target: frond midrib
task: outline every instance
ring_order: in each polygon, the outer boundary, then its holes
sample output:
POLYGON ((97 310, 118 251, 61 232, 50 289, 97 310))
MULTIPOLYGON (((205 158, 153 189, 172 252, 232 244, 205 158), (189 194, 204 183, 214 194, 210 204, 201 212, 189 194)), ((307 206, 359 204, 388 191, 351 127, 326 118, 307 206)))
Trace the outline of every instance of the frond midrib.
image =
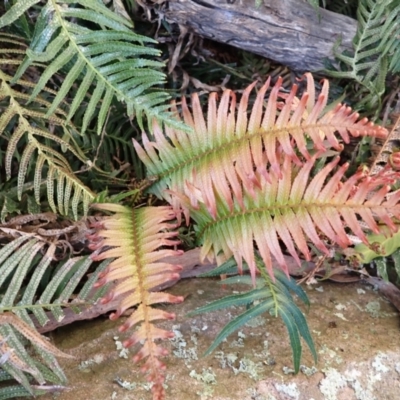
MULTIPOLYGON (((149 190, 151 191, 151 187, 157 184, 169 176, 174 174, 178 171, 184 169, 189 166, 196 168, 197 165, 201 167, 204 163, 205 159, 214 154, 220 156, 231 149, 236 146, 240 147, 242 145, 246 142, 250 141, 257 136, 262 137, 267 134, 274 134, 276 139, 279 139, 281 133, 288 133, 292 135, 291 133, 297 131, 301 131, 305 132, 310 129, 319 129, 324 130, 327 128, 332 130, 347 129, 349 125, 339 125, 338 123, 330 124, 323 123, 325 124, 314 124, 298 126, 299 125, 287 126, 283 128, 271 128, 267 130, 261 129, 251 134, 247 132, 245 135, 232 139, 229 138, 218 145, 215 144, 210 148, 184 160, 183 162, 178 163, 173 166, 168 168, 161 172, 156 174, 157 180, 151 185, 149 190)), ((166 164, 159 159, 160 163, 164 166, 166 164)), ((183 151, 186 155, 187 151, 183 150, 183 151)))
POLYGON ((362 208, 368 209, 373 211, 379 208, 386 210, 388 208, 383 205, 375 205, 375 206, 353 203, 352 202, 340 204, 328 202, 321 203, 317 202, 309 203, 301 202, 296 204, 284 203, 286 204, 275 204, 267 206, 253 208, 249 206, 244 210, 235 210, 226 215, 227 214, 221 216, 221 213, 217 213, 217 219, 211 219, 204 224, 201 221, 197 222, 199 228, 196 232, 199 238, 204 236, 217 225, 222 224, 230 220, 234 221, 240 219, 245 219, 252 214, 257 214, 259 220, 266 212, 272 219, 279 210, 281 215, 285 219, 285 214, 289 210, 295 214, 302 209, 307 211, 310 210, 309 214, 312 215, 313 213, 310 209, 319 207, 319 209, 334 208, 340 211, 340 209, 356 209, 355 213, 362 208))

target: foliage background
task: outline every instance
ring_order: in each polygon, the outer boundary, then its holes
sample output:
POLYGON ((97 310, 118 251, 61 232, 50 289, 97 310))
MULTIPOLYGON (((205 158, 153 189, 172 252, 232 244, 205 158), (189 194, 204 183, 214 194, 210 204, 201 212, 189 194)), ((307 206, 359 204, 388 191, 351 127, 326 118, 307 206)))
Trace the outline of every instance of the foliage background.
MULTIPOLYGON (((229 87, 240 93, 251 82, 256 81, 258 90, 269 74, 273 83, 282 75, 284 88, 289 89, 300 74, 261 57, 189 35, 182 36, 177 27, 160 18, 158 12, 161 6, 152 2, 114 1, 105 3, 90 0, 41 2, 24 0, 14 19, 7 13, 18 1, 4 2, 0 7, 1 79, 0 98, 0 237, 1 315, 11 311, 32 327, 31 314, 43 325, 49 312, 56 318, 62 318, 65 307, 82 307, 95 301, 107 291, 106 287, 93 292, 89 289, 107 267, 107 263, 96 263, 86 256, 91 253, 86 236, 101 217, 94 211, 88 220, 83 219, 91 202, 160 205, 160 201, 144 192, 152 182, 146 175, 144 166, 132 146, 132 138, 140 142, 142 129, 151 130, 151 118, 186 129, 167 112, 169 99, 200 92, 200 102, 205 103, 207 93, 229 87)), ((339 98, 373 120, 387 125, 395 120, 393 112, 399 100, 400 43, 398 26, 400 3, 394 0, 372 1, 324 1, 319 5, 359 19, 359 29, 354 41, 355 54, 337 54, 340 69, 321 72, 320 76, 331 76, 330 101, 339 98)), ((16 380, 18 384, 2 388, 5 397, 13 395, 40 394, 66 382, 55 358, 56 350, 40 347, 40 340, 17 324, 6 322, 0 328, 2 379, 9 382, 16 380), (30 340, 35 345, 36 357, 24 349, 30 340), (49 383, 45 388, 32 384, 32 376, 39 383, 49 383)), ((381 146, 378 139, 353 139, 345 153, 353 171, 379 153, 381 146)), ((193 227, 180 228, 179 235, 188 250, 196 245, 193 227)), ((253 93, 249 100, 250 107, 256 99, 253 93)), ((319 3, 309 1, 315 8, 319 3)))

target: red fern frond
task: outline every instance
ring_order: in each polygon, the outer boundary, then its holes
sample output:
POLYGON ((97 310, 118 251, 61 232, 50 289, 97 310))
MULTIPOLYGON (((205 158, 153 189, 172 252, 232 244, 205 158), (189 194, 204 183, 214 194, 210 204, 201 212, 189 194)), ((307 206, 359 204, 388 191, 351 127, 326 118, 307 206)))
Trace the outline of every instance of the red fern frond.
MULTIPOLYGON (((190 133, 166 127, 165 134, 157 123, 153 125, 154 141, 150 141, 147 135, 143 134, 143 147, 134 140, 135 149, 147 168, 149 175, 159 177, 150 190, 158 196, 165 198, 176 210, 180 207, 179 199, 171 196, 167 189, 190 196, 187 187, 187 182, 202 189, 204 201, 212 215, 216 217, 215 200, 215 189, 231 211, 235 201, 244 209, 244 192, 252 194, 260 187, 262 180, 269 181, 271 171, 280 178, 282 175, 281 166, 277 152, 279 148, 298 165, 311 157, 307 146, 311 142, 317 151, 324 151, 329 146, 341 151, 341 145, 335 135, 339 133, 344 142, 349 142, 349 135, 356 136, 363 135, 385 137, 387 133, 385 129, 374 125, 366 119, 359 120, 359 114, 351 112, 349 107, 338 104, 334 110, 326 111, 328 91, 328 82, 324 80, 322 92, 315 101, 314 84, 311 74, 306 74, 308 89, 300 99, 296 97, 297 85, 293 85, 291 92, 286 94, 280 92, 281 78, 272 89, 266 102, 264 98, 270 84, 270 78, 258 93, 248 118, 249 98, 255 82, 245 90, 237 108, 235 94, 229 90, 224 91, 218 105, 216 92, 209 96, 207 117, 203 117, 203 111, 197 94, 192 95, 191 112, 183 97, 181 119, 193 129, 190 133)), ((189 209, 185 209, 188 220, 189 209)), ((172 105, 178 115, 176 105, 172 105)))
POLYGON ((255 247, 259 252, 272 278, 272 257, 276 259, 282 269, 288 273, 280 242, 284 243, 288 251, 300 266, 300 261, 297 250, 309 261, 310 255, 307 241, 312 242, 322 253, 329 254, 327 243, 320 238, 323 237, 344 248, 352 244, 348 234, 352 233, 368 245, 368 241, 360 224, 361 220, 368 229, 376 233, 380 232, 376 220, 387 225, 393 233, 398 229, 392 219, 400 219, 400 191, 391 191, 390 185, 400 178, 400 173, 383 171, 373 177, 369 177, 366 171, 360 171, 346 180, 344 175, 348 168, 347 163, 341 166, 331 175, 339 161, 338 157, 327 165, 311 179, 310 174, 319 154, 312 157, 299 168, 293 161, 292 157, 281 152, 280 174, 271 171, 269 181, 261 181, 261 188, 256 188, 253 195, 245 194, 243 198, 245 209, 236 201, 232 210, 228 208, 216 189, 215 215, 209 212, 203 190, 190 185, 191 199, 184 195, 175 193, 186 206, 191 208, 191 217, 196 221, 198 237, 203 240, 202 257, 220 257, 220 262, 234 255, 240 269, 244 259, 249 266, 254 279, 256 268, 254 257, 255 247), (192 207, 194 199, 198 207, 192 207))
POLYGON ((156 344, 154 340, 172 338, 174 334, 156 327, 153 322, 157 320, 168 319, 174 319, 176 315, 151 307, 157 303, 179 303, 183 301, 183 297, 160 292, 150 292, 153 288, 165 282, 179 278, 180 266, 157 261, 167 256, 178 255, 183 252, 165 249, 156 250, 163 246, 170 246, 179 243, 175 238, 178 232, 168 231, 175 228, 176 224, 170 223, 176 216, 174 211, 169 207, 146 207, 132 210, 125 207, 113 204, 99 204, 94 207, 103 210, 112 211, 116 214, 103 220, 101 229, 91 237, 94 248, 105 250, 92 258, 99 260, 110 258, 115 258, 101 275, 96 285, 98 287, 113 281, 117 281, 113 290, 102 299, 103 303, 109 302, 114 298, 121 297, 121 301, 116 312, 110 315, 110 319, 117 319, 123 312, 132 307, 138 307, 118 330, 122 332, 140 323, 141 325, 123 344, 127 347, 143 342, 142 349, 132 358, 136 362, 145 360, 141 370, 147 374, 147 379, 153 383, 152 390, 154 399, 160 400, 164 398, 164 390, 163 386, 165 365, 158 358, 167 355, 168 351, 156 344))

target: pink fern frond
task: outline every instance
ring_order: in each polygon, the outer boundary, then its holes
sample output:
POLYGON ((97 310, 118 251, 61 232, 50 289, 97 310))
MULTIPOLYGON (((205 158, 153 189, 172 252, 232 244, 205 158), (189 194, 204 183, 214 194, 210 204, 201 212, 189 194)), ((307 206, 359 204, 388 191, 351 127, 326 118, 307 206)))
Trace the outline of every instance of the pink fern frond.
MULTIPOLYGON (((177 212, 182 205, 178 197, 171 196, 171 192, 182 193, 190 198, 191 207, 196 207, 195 201, 188 188, 188 184, 201 189, 204 202, 215 217, 216 187, 219 196, 232 212, 235 201, 245 210, 244 193, 253 195, 260 187, 262 181, 270 181, 269 174, 274 173, 280 179, 283 173, 278 153, 282 152, 288 156, 299 166, 311 157, 310 150, 325 151, 329 146, 341 151, 342 145, 336 135, 338 134, 346 144, 351 136, 365 135, 383 137, 387 135, 386 129, 376 126, 364 119, 359 120, 359 115, 346 106, 338 104, 332 111, 326 109, 329 88, 328 81, 324 80, 319 96, 315 95, 314 82, 311 74, 306 74, 307 90, 301 98, 297 98, 297 85, 293 85, 289 94, 281 93, 282 78, 272 87, 267 102, 265 96, 270 87, 270 78, 259 91, 248 116, 250 95, 256 84, 250 85, 242 94, 238 107, 236 107, 236 96, 231 90, 225 90, 218 103, 215 92, 209 96, 207 117, 203 115, 203 109, 197 94, 192 94, 191 111, 183 97, 181 113, 177 112, 176 105, 172 106, 178 116, 191 128, 191 132, 185 132, 169 127, 164 132, 155 121, 153 125, 154 142, 144 133, 142 137, 142 145, 134 140, 134 146, 139 156, 146 166, 150 175, 154 175, 158 178, 149 190, 156 195, 167 200, 177 212)), ((186 221, 190 211, 184 206, 186 221)))
POLYGON ((221 262, 233 256, 236 260, 240 269, 243 260, 247 262, 254 280, 256 271, 254 253, 257 248, 272 278, 272 260, 275 259, 283 271, 288 272, 281 244, 282 241, 287 250, 300 265, 299 251, 307 261, 310 257, 308 242, 313 243, 322 253, 329 254, 328 242, 344 248, 352 244, 349 234, 355 235, 368 245, 368 240, 360 221, 374 232, 379 233, 379 222, 385 224, 392 232, 396 232, 399 226, 395 223, 400 217, 399 191, 393 192, 386 183, 400 179, 400 173, 392 172, 390 177, 382 170, 380 174, 369 177, 366 171, 360 171, 346 180, 344 177, 348 164, 341 165, 332 175, 339 161, 337 157, 311 178, 311 172, 319 154, 314 155, 299 169, 293 162, 291 157, 281 152, 281 175, 271 172, 269 181, 263 181, 260 189, 255 189, 255 196, 245 194, 243 199, 246 206, 244 211, 237 201, 231 211, 222 200, 217 201, 215 215, 211 214, 202 200, 200 188, 191 194, 199 196, 197 209, 191 209, 191 216, 196 221, 199 238, 203 240, 202 257, 214 258, 218 254, 222 255, 221 262))
POLYGON ((158 358, 166 355, 167 351, 153 341, 160 339, 167 339, 173 337, 173 333, 157 328, 153 322, 157 320, 174 319, 176 315, 151 307, 156 303, 179 303, 183 301, 183 297, 159 292, 151 292, 152 289, 167 281, 179 279, 180 266, 157 261, 167 256, 178 255, 183 252, 162 248, 158 248, 177 244, 176 236, 177 232, 167 230, 176 228, 176 223, 170 223, 176 216, 175 212, 169 207, 146 207, 134 210, 125 207, 112 204, 98 204, 93 206, 101 210, 114 211, 115 215, 105 218, 97 234, 93 236, 98 244, 97 237, 101 237, 101 248, 105 250, 96 256, 97 261, 108 258, 115 258, 101 275, 96 287, 112 282, 116 282, 113 288, 103 299, 104 303, 120 297, 120 303, 115 313, 111 314, 110 319, 116 319, 129 308, 138 307, 120 328, 121 332, 140 324, 139 328, 124 344, 128 347, 140 342, 144 345, 134 358, 136 362, 146 358, 143 370, 148 374, 148 379, 153 382, 153 399, 164 399, 164 365, 158 358))

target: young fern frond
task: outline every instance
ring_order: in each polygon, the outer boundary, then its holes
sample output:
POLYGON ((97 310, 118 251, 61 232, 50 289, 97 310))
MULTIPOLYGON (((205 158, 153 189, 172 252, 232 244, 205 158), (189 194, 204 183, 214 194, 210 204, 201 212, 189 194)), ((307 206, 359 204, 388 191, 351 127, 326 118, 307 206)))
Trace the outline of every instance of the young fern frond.
POLYGON ((261 186, 263 181, 270 181, 272 172, 278 177, 282 176, 282 167, 276 153, 279 147, 300 166, 302 159, 311 159, 307 146, 310 141, 318 151, 324 151, 329 145, 340 151, 342 147, 335 135, 337 131, 346 143, 350 135, 386 136, 386 130, 371 123, 366 119, 358 120, 358 113, 352 113, 350 108, 340 104, 333 110, 326 112, 325 108, 328 94, 328 82, 324 81, 322 92, 315 101, 313 77, 307 73, 308 89, 299 100, 296 96, 297 85, 294 85, 289 95, 280 93, 281 78, 273 87, 265 106, 264 97, 269 87, 270 80, 261 88, 248 118, 248 100, 255 83, 246 88, 236 111, 236 96, 231 90, 224 91, 218 106, 215 92, 210 95, 208 105, 208 113, 205 119, 197 94, 192 95, 192 113, 183 98, 182 109, 183 119, 194 131, 189 133, 166 127, 165 135, 157 123, 153 124, 154 142, 150 142, 147 135, 143 134, 143 147, 134 140, 134 144, 139 156, 147 167, 148 175, 158 178, 149 190, 158 196, 163 197, 177 208, 181 205, 167 190, 190 195, 187 183, 202 190, 204 201, 212 216, 216 217, 215 190, 229 209, 233 210, 235 200, 241 209, 245 210, 244 192, 252 194, 261 186), (277 100, 285 98, 284 105, 277 100))
POLYGON ((93 283, 108 264, 103 262, 80 291, 76 299, 70 302, 72 295, 92 264, 92 260, 87 257, 74 257, 67 261, 48 282, 45 291, 41 292, 40 285, 52 262, 56 251, 56 244, 50 244, 44 252, 47 244, 36 236, 25 234, 3 246, 0 250, 0 291, 1 295, 0 306, 0 356, 4 358, 1 368, 8 373, 23 386, 17 390, 33 394, 37 392, 27 377, 31 375, 39 384, 43 385, 50 379, 42 373, 47 368, 51 370, 53 376, 49 381, 61 384, 66 382, 64 374, 55 357, 70 357, 50 344, 46 338, 37 333, 32 321, 32 312, 39 324, 43 326, 50 320, 44 310, 48 309, 53 317, 58 321, 64 317, 63 308, 68 307, 79 313, 82 308, 94 303, 98 298, 104 294, 104 290, 91 291, 93 283), (40 357, 39 361, 25 350, 26 345, 25 338, 31 343, 40 357))
POLYGON ((165 249, 156 250, 162 246, 170 246, 179 243, 175 238, 177 233, 168 230, 177 226, 167 221, 175 219, 175 212, 169 207, 146 207, 134 210, 115 204, 95 204, 94 208, 117 213, 102 220, 97 233, 90 238, 93 242, 92 248, 106 250, 92 258, 99 260, 115 258, 101 275, 96 287, 116 280, 117 284, 102 300, 103 304, 119 296, 121 300, 116 313, 111 314, 110 319, 116 319, 130 307, 138 307, 119 329, 122 332, 140 323, 140 327, 123 344, 127 347, 140 343, 141 349, 133 358, 134 362, 146 359, 141 370, 147 373, 148 380, 152 382, 153 399, 160 400, 164 398, 164 390, 163 386, 165 365, 158 359, 168 353, 165 349, 155 343, 155 339, 165 339, 173 337, 173 333, 157 328, 152 321, 163 319, 174 319, 176 315, 151 307, 157 303, 179 303, 183 301, 183 297, 160 292, 150 292, 157 286, 167 281, 179 278, 180 266, 158 261, 167 256, 182 254, 183 252, 165 249))
MULTIPOLYGON (((201 307, 187 314, 191 316, 207 312, 211 312, 229 307, 247 306, 247 310, 232 320, 223 328, 205 354, 209 354, 216 349, 219 344, 229 335, 243 326, 250 320, 258 316, 269 312, 270 314, 281 317, 288 331, 293 353, 294 368, 296 373, 299 372, 302 349, 300 335, 305 340, 316 362, 317 356, 313 341, 305 318, 299 308, 295 305, 290 291, 292 291, 308 306, 309 302, 306 294, 301 287, 297 285, 293 279, 284 275, 280 270, 273 270, 274 281, 266 274, 262 261, 258 258, 256 259, 257 267, 263 278, 257 278, 256 283, 256 288, 244 293, 228 296, 201 307)), ((252 285, 252 280, 247 276, 236 276, 221 281, 222 284, 239 284, 237 283, 252 285)))
MULTIPOLYGON (((67 118, 68 122, 74 116, 83 101, 87 103, 80 132, 84 133, 93 118, 97 117, 97 134, 101 133, 111 104, 114 98, 124 102, 129 116, 136 115, 139 125, 143 126, 142 115, 177 126, 177 122, 169 114, 165 102, 169 97, 165 92, 154 88, 164 83, 165 76, 160 70, 165 65, 148 57, 154 58, 160 56, 160 51, 152 47, 157 42, 152 39, 133 33, 131 22, 108 9, 102 2, 90 0, 64 1, 50 0, 42 8, 35 27, 35 32, 29 49, 13 80, 15 83, 32 63, 47 63, 30 97, 31 102, 41 92, 52 77, 66 67, 69 69, 46 115, 52 115, 63 100, 70 95, 72 96, 67 118), (79 85, 78 90, 72 89, 74 85, 79 85), (93 23, 93 29, 87 28, 93 23)), ((21 14, 21 10, 26 10, 38 1, 21 0, 0 18, 0 27, 10 24, 21 14)))
MULTIPOLYGON (((55 128, 59 132, 67 133, 72 126, 65 123, 65 112, 56 108, 57 113, 50 116, 46 115, 46 109, 52 104, 39 97, 35 97, 35 102, 29 106, 25 105, 29 95, 24 91, 18 90, 9 84, 12 78, 0 70, 0 99, 3 99, 4 111, 0 117, 0 134, 8 128, 12 132, 8 142, 4 163, 7 179, 11 179, 11 169, 13 157, 16 155, 19 142, 24 138, 26 145, 20 157, 17 186, 18 198, 21 199, 25 180, 30 168, 34 168, 34 190, 36 202, 40 204, 40 194, 43 171, 47 172, 46 182, 48 203, 54 212, 58 210, 60 214, 67 215, 71 206, 75 219, 78 219, 78 207, 81 202, 86 215, 89 203, 94 197, 94 193, 81 182, 72 170, 66 157, 49 145, 52 141, 54 146, 60 146, 85 164, 90 163, 81 152, 65 140, 54 133, 55 128), (57 206, 54 198, 55 186, 55 179, 57 183, 57 206)), ((16 82, 21 88, 29 90, 31 86, 30 82, 21 79, 16 82)))

